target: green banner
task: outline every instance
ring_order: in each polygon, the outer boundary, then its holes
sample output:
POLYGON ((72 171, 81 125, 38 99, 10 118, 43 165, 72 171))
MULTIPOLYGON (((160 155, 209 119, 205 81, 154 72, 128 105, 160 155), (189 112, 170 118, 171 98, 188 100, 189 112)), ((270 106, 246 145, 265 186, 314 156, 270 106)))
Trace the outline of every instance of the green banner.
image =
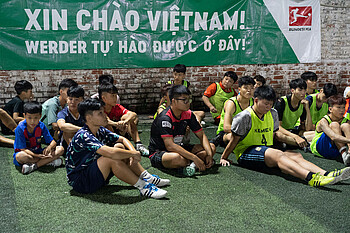
MULTIPOLYGON (((200 1, 149 1, 95 0, 75 1, 67 0, 42 2, 31 0, 1 1, 0 30, 0 69, 6 70, 17 69, 81 69, 114 68, 163 67, 170 67, 177 63, 181 63, 192 66, 244 64, 299 63, 299 59, 263 0, 219 1, 204 0, 200 1)), ((287 21, 289 16, 287 10, 286 15, 287 21)), ((293 33, 303 33, 298 31, 293 33)))

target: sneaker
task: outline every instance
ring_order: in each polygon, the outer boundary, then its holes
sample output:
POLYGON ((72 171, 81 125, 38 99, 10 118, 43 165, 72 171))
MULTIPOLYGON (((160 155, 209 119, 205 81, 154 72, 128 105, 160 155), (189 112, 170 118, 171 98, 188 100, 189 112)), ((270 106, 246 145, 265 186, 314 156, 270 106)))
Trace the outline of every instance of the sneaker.
POLYGON ((149 151, 143 144, 139 143, 137 144, 136 145, 136 150, 140 152, 142 156, 147 157, 149 156, 149 151))
POLYGON ((50 166, 57 167, 61 166, 63 162, 61 158, 57 158, 59 159, 54 160, 46 165, 50 166))
POLYGON ((312 153, 310 148, 311 147, 307 146, 303 148, 303 151, 306 153, 312 153))
POLYGON ((144 179, 146 182, 151 183, 157 186, 158 187, 162 187, 170 184, 170 180, 168 179, 163 179, 156 175, 152 174, 152 176, 150 178, 146 179, 144 179))
POLYGON ((155 185, 150 183, 146 183, 146 185, 140 190, 141 196, 152 197, 152 198, 159 199, 165 197, 167 193, 167 191, 161 189, 156 187, 155 185))
POLYGON ((37 165, 35 164, 23 164, 22 167, 22 174, 26 175, 27 174, 28 174, 33 171, 37 169, 37 165))
POLYGON ((212 143, 216 146, 214 147, 218 147, 218 146, 223 144, 223 139, 224 133, 221 133, 220 131, 220 133, 216 135, 213 139, 210 140, 210 143, 212 143))
POLYGON ((183 175, 188 176, 189 176, 189 177, 194 175, 196 171, 195 169, 196 168, 190 165, 183 168, 183 175))
POLYGON ((343 169, 337 169, 333 171, 329 172, 330 173, 326 176, 329 177, 341 177, 341 180, 346 180, 350 178, 350 167, 347 167, 343 169))
POLYGON ((318 186, 322 186, 330 184, 334 184, 340 181, 341 179, 338 175, 337 177, 333 177, 323 176, 318 173, 312 175, 312 179, 307 183, 311 186, 317 187, 318 186))
POLYGON ((345 166, 349 166, 350 164, 350 154, 346 152, 343 152, 342 155, 343 161, 345 166))

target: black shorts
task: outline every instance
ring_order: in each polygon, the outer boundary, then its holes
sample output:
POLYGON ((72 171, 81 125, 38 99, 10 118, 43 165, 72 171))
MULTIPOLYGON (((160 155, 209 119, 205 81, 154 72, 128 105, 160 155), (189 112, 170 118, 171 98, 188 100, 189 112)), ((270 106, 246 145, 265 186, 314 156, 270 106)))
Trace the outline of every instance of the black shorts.
POLYGON ((110 182, 108 181, 113 177, 113 173, 111 173, 105 181, 102 173, 98 167, 97 162, 97 160, 95 160, 86 168, 82 170, 77 174, 74 177, 74 179, 72 183, 73 190, 80 193, 91 193, 95 192, 99 189, 110 182))
MULTIPOLYGON (((162 163, 162 158, 164 154, 165 153, 169 153, 166 151, 160 151, 158 150, 154 152, 151 152, 149 157, 150 159, 151 165, 156 168, 163 169, 165 168, 162 163)), ((195 145, 191 144, 187 144, 185 145, 181 145, 184 149, 190 152, 192 152, 193 149, 195 145)))

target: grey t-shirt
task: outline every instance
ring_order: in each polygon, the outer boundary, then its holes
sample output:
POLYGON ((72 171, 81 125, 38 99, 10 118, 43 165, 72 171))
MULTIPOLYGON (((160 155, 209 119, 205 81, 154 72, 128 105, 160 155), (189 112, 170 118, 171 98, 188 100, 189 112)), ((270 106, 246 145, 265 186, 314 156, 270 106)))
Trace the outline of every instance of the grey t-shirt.
MULTIPOLYGON (((250 112, 246 109, 245 110, 239 113, 233 118, 231 128, 232 133, 241 137, 240 141, 244 139, 249 132, 251 128, 252 124, 251 120, 251 116, 250 112)), ((276 132, 279 128, 279 119, 278 114, 276 110, 272 108, 271 111, 270 109, 274 122, 274 132, 276 132)), ((264 119, 264 115, 263 118, 261 119, 264 119)))

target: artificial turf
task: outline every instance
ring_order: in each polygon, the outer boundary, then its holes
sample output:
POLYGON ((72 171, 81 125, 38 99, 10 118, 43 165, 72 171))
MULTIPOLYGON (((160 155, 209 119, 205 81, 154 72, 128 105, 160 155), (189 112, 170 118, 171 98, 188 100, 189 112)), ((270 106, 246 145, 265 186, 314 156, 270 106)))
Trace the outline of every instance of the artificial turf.
MULTIPOLYGON (((82 195, 72 191, 66 180, 65 167, 57 168, 44 167, 28 175, 22 175, 12 164, 12 149, 1 148, 0 178, 1 182, 0 227, 0 232, 168 232, 324 232, 348 232, 348 225, 350 180, 336 185, 319 188, 310 187, 302 181, 283 174, 276 169, 268 173, 253 171, 240 167, 236 164, 230 167, 221 167, 217 165, 212 169, 208 171, 190 178, 178 177, 151 167, 148 158, 142 158, 142 165, 152 173, 171 179, 171 185, 165 188, 168 192, 167 198, 162 200, 149 199, 140 197, 138 190, 114 178, 111 180, 110 184, 96 193, 88 195, 82 195)), ((302 152, 305 158, 328 170, 343 167, 339 162, 317 158, 310 154, 302 152)), ((143 131, 141 138, 144 143, 148 145, 150 124, 141 122, 140 127, 143 131)), ((209 138, 213 137, 216 129, 208 122, 205 131, 209 138)), ((218 162, 223 148, 219 148, 214 157, 218 162)))

